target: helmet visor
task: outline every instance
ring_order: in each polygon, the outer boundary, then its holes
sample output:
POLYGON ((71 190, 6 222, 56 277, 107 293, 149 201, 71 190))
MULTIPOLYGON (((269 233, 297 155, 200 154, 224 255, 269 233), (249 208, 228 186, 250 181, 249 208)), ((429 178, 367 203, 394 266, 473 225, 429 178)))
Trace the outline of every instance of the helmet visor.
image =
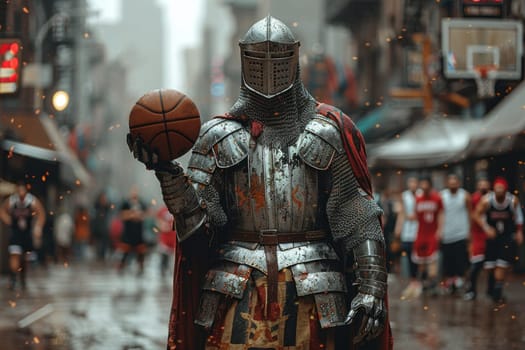
POLYGON ((249 89, 265 97, 272 97, 281 93, 291 88, 296 78, 298 62, 298 53, 299 43, 285 44, 267 41, 262 43, 250 44, 240 44, 241 50, 242 72, 244 83, 249 89))

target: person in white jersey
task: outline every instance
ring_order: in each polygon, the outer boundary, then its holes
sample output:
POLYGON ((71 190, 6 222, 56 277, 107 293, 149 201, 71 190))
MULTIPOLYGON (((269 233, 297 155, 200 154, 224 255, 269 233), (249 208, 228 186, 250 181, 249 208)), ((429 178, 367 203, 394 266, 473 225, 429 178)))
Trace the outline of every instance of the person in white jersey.
POLYGON ((441 242, 442 261, 444 281, 444 285, 447 290, 452 293, 463 286, 463 280, 468 264, 468 253, 467 242, 470 230, 471 206, 471 196, 467 191, 460 187, 460 182, 459 177, 455 174, 450 174, 447 179, 447 188, 441 191, 441 194, 444 207, 444 228, 442 233, 441 242))
POLYGON ((406 298, 411 297, 418 297, 421 292, 422 288, 417 278, 418 267, 412 260, 412 247, 416 237, 418 226, 417 217, 415 213, 415 200, 418 187, 418 178, 410 176, 407 180, 407 190, 403 191, 401 195, 401 207, 397 218, 395 230, 396 239, 397 237, 401 242, 402 256, 408 258, 409 264, 410 282, 401 295, 406 298))

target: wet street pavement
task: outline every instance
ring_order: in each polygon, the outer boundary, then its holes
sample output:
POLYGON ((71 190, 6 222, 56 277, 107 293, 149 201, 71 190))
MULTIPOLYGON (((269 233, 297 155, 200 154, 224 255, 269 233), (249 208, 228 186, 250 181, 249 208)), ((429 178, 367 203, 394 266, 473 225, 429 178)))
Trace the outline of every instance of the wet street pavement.
MULTIPOLYGON (((68 266, 54 265, 45 270, 38 268, 34 270, 26 292, 8 292, 5 275, 0 282, 0 350, 30 349, 35 350, 104 349, 127 350, 142 349, 153 350, 165 348, 169 307, 171 299, 170 277, 162 278, 157 269, 157 260, 154 256, 148 263, 144 276, 136 276, 134 265, 122 275, 117 274, 112 264, 104 266, 91 263, 85 267, 78 264, 68 266)), ((475 303, 463 301, 459 296, 443 296, 410 300, 401 300, 400 295, 406 281, 393 277, 390 282, 390 312, 395 341, 395 349, 405 350, 440 349, 492 350, 497 349, 525 349, 525 276, 514 276, 506 288, 507 305, 497 308, 482 294, 475 303)))
POLYGON ((88 266, 80 266, 76 264, 66 267, 60 265, 50 266, 47 271, 40 269, 34 269, 26 291, 14 292, 7 290, 6 277, 3 276, 0 286, 1 299, 0 316, 0 349, 5 350, 33 349, 37 350, 102 349, 128 350, 143 349, 165 349, 169 308, 171 301, 171 282, 169 277, 162 278, 157 270, 158 261, 150 261, 143 276, 138 276, 133 265, 120 276, 112 263, 104 266, 92 263, 88 266))
POLYGON ((525 275, 514 275, 504 289, 504 294, 507 299, 507 304, 497 307, 484 293, 486 286, 486 278, 484 273, 479 280, 478 297, 475 301, 463 301, 462 295, 452 296, 425 297, 409 300, 404 300, 400 297, 402 289, 407 284, 399 280, 390 282, 390 307, 391 323, 395 340, 395 349, 406 350, 427 349, 474 350, 525 349, 525 275))

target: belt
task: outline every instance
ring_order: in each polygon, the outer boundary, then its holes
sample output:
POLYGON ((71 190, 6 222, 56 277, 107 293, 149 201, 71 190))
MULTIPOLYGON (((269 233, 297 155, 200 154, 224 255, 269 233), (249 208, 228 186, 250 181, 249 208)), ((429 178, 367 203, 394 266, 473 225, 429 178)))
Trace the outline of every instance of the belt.
POLYGON ((265 312, 266 319, 276 320, 280 313, 280 307, 278 303, 278 276, 277 245, 281 243, 289 243, 311 241, 317 241, 326 239, 328 233, 319 230, 315 231, 293 232, 280 232, 275 229, 266 229, 259 232, 239 231, 232 231, 227 239, 231 240, 252 243, 258 243, 264 246, 267 268, 267 292, 265 312))
POLYGON ((240 231, 235 231, 231 232, 228 238, 230 240, 252 243, 258 243, 262 245, 275 245, 285 243, 294 243, 308 241, 318 241, 326 239, 328 235, 325 231, 318 230, 298 232, 280 232, 275 229, 269 229, 267 230, 261 230, 260 232, 240 231))

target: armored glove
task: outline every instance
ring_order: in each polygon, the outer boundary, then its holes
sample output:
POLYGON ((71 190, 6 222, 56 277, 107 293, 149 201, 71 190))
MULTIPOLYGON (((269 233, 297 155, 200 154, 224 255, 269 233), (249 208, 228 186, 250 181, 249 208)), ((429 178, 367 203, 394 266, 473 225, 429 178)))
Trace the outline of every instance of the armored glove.
POLYGON ((153 151, 138 136, 134 141, 128 133, 127 138, 128 146, 136 159, 145 164, 147 169, 155 170, 155 174, 161 185, 163 199, 171 213, 174 215, 177 229, 177 235, 180 241, 184 240, 188 237, 199 227, 204 223, 206 216, 195 191, 184 174, 183 168, 175 161, 172 162, 160 161, 157 154, 153 151))
POLYGON ((354 339, 354 343, 359 343, 377 337, 383 330, 386 319, 386 308, 384 304, 384 297, 386 293, 387 285, 387 274, 385 266, 385 258, 384 249, 381 243, 376 241, 368 240, 354 248, 354 254, 357 266, 356 270, 357 274, 358 293, 352 301, 350 311, 345 322, 347 324, 352 323, 358 314, 361 312, 363 316, 359 332, 354 339))
POLYGON ((149 145, 144 143, 140 137, 135 137, 134 141, 129 132, 127 135, 127 143, 129 148, 133 155, 136 159, 144 164, 148 170, 154 170, 157 172, 169 173, 173 175, 183 175, 183 170, 178 163, 174 162, 160 161, 157 153, 150 149, 149 145))

